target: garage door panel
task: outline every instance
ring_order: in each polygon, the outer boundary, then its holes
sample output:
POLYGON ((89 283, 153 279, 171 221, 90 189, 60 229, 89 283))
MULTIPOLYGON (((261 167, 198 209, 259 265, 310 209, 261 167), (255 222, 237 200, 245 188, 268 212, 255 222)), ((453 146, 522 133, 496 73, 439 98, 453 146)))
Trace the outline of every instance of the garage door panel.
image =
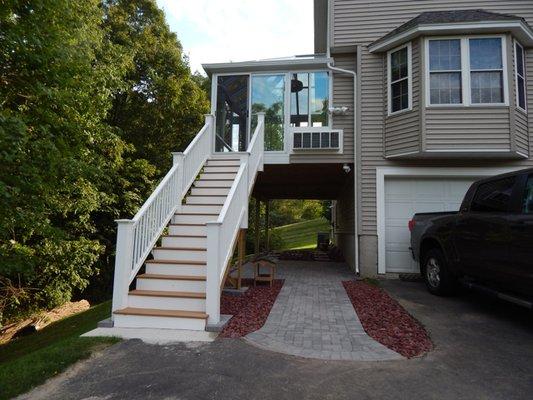
POLYGON ((409 178, 404 177, 400 178, 387 178, 385 182, 385 259, 387 272, 399 273, 404 272, 418 272, 418 266, 412 259, 409 248, 410 244, 410 234, 408 228, 408 222, 415 213, 449 211, 457 211, 467 190, 475 178, 466 178, 462 177, 452 178, 423 178, 415 177, 409 178))
POLYGON ((403 219, 407 215, 412 214, 414 209, 412 202, 413 201, 407 202, 390 201, 392 202, 386 203, 386 215, 388 215, 389 219, 403 219))
POLYGON ((409 254, 403 251, 397 251, 387 250, 386 255, 387 259, 391 261, 387 265, 387 272, 397 273, 408 272, 416 273, 418 268, 416 264, 413 261, 409 254))

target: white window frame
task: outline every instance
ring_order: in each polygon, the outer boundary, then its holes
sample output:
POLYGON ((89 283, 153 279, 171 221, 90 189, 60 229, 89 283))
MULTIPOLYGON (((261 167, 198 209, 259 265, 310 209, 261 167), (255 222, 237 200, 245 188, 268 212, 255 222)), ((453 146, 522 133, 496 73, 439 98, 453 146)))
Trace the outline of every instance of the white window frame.
MULTIPOLYGON (((425 58, 424 60, 425 72, 425 108, 460 107, 496 107, 509 106, 509 92, 507 56, 507 39, 505 35, 470 35, 466 36, 438 36, 424 39, 425 58), (471 96, 471 73, 469 39, 479 39, 484 37, 485 39, 497 38, 501 39, 502 56, 503 94, 503 102, 499 103, 472 103, 471 96), (432 104, 430 96, 430 82, 429 59, 429 42, 433 40, 452 40, 459 39, 461 48, 462 102, 453 104, 432 104)), ((473 70, 477 72, 482 70, 473 70)))
POLYGON ((328 100, 329 108, 332 107, 332 95, 333 85, 332 74, 330 70, 296 70, 287 72, 289 101, 288 106, 288 112, 287 116, 288 120, 288 128, 292 131, 297 130, 301 130, 305 131, 311 128, 323 129, 326 128, 332 129, 332 115, 328 110, 328 124, 323 127, 312 127, 311 122, 312 118, 311 109, 311 89, 310 82, 309 80, 308 95, 308 127, 291 127, 290 123, 291 109, 291 103, 292 97, 291 93, 290 82, 294 74, 309 73, 307 74, 315 73, 326 72, 328 77, 328 100))
MULTIPOLYGON (((250 140, 251 130, 252 89, 252 80, 253 76, 275 75, 285 75, 284 116, 284 149, 277 151, 264 151, 270 157, 278 157, 281 161, 274 163, 288 163, 290 160, 283 158, 292 152, 292 132, 296 129, 307 130, 311 128, 303 127, 298 128, 290 126, 290 103, 291 99, 290 82, 294 73, 305 73, 328 72, 328 99, 330 107, 333 105, 333 73, 326 69, 284 69, 282 70, 261 71, 239 72, 227 72, 213 73, 211 79, 212 84, 211 91, 211 114, 216 116, 217 84, 218 77, 225 76, 230 76, 245 75, 249 77, 248 92, 248 108, 250 114, 248 120, 248 140, 250 140)), ((313 129, 328 130, 333 130, 333 115, 328 112, 328 125, 323 127, 316 127, 313 129)))
POLYGON ((514 40, 514 47, 513 52, 514 50, 515 74, 516 101, 516 107, 523 112, 527 113, 527 88, 526 73, 527 75, 526 68, 526 52, 523 46, 516 40, 514 40), (522 50, 523 74, 521 77, 524 82, 524 101, 525 109, 519 105, 519 96, 518 85, 519 87, 518 78, 519 76, 518 69, 517 46, 522 50))
POLYGON ((405 44, 388 51, 387 54, 387 96, 388 100, 387 111, 388 116, 391 116, 410 111, 412 110, 412 46, 411 41, 405 44), (407 77, 396 81, 392 82, 391 73, 391 54, 401 50, 407 47, 407 58, 408 70, 407 77), (408 107, 397 111, 392 112, 392 84, 400 81, 406 79, 407 79, 408 83, 408 107))

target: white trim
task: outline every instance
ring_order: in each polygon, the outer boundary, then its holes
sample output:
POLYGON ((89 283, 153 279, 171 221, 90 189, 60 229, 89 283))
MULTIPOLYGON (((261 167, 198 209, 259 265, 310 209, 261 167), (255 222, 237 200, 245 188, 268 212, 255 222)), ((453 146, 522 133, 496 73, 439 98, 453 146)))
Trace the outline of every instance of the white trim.
POLYGON ((217 73, 218 74, 223 72, 232 75, 242 73, 247 73, 255 68, 257 72, 262 72, 261 70, 265 69, 267 71, 285 71, 288 69, 301 69, 322 68, 326 69, 328 63, 333 62, 333 58, 323 57, 293 57, 295 58, 281 59, 271 59, 239 62, 217 63, 210 63, 202 64, 204 71, 209 75, 217 73))
POLYGON ((526 45, 533 45, 533 32, 524 22, 518 21, 484 21, 465 23, 433 24, 427 24, 419 25, 399 35, 390 38, 380 43, 368 46, 369 52, 373 53, 381 51, 385 51, 404 41, 411 40, 416 37, 423 34, 428 34, 437 35, 459 33, 458 31, 493 30, 510 31, 516 36, 522 36, 526 45))
POLYGON ((378 249, 378 274, 386 274, 385 221, 385 181, 387 177, 410 177, 415 178, 419 177, 452 178, 468 177, 475 178, 490 176, 513 171, 521 168, 493 168, 479 167, 475 168, 431 167, 376 167, 376 207, 377 227, 378 249))
POLYGON ((420 154, 421 152, 417 150, 418 151, 413 151, 401 153, 394 154, 385 156, 385 158, 389 159, 391 158, 404 157, 410 155, 416 154, 420 154))
POLYGON ((516 108, 526 113, 527 113, 527 82, 526 77, 527 73, 526 68, 526 51, 524 47, 515 39, 513 44, 514 62, 515 87, 516 95, 516 108), (522 62, 523 76, 521 76, 524 82, 524 100, 525 108, 523 108, 519 105, 518 76, 519 78, 518 70, 517 47, 520 47, 522 51, 522 62))
POLYGON ((391 116, 410 111, 412 110, 412 48, 411 41, 405 44, 391 50, 387 52, 387 115, 391 116), (392 111, 391 85, 407 78, 408 86, 408 107, 397 111, 392 111), (404 49, 405 47, 407 50, 407 67, 408 65, 407 77, 402 78, 392 83, 391 72, 391 54, 404 49))
POLYGON ((509 107, 509 90, 507 56, 507 39, 506 35, 496 34, 488 34, 486 35, 443 36, 424 38, 425 54, 424 60, 425 70, 425 108, 431 108, 454 107, 509 107), (440 40, 460 40, 461 62, 461 72, 462 96, 461 103, 439 104, 431 104, 430 87, 429 50, 429 42, 440 40), (502 75, 502 79, 503 103, 473 103, 471 97, 471 77, 470 48, 470 39, 482 39, 484 38, 488 39, 493 38, 497 38, 501 40, 501 46, 502 68, 489 71, 501 71, 502 75))

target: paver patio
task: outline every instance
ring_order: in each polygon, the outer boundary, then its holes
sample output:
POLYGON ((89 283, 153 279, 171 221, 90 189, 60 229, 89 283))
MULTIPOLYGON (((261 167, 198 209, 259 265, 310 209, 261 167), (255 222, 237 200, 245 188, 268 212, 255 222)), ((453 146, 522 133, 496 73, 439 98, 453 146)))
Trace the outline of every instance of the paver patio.
POLYGON ((366 334, 342 285, 343 280, 353 279, 354 275, 345 263, 296 261, 279 261, 277 277, 286 280, 264 326, 259 330, 246 336, 247 341, 262 348, 287 354, 311 358, 334 360, 373 361, 402 359, 400 355, 377 342, 366 334))

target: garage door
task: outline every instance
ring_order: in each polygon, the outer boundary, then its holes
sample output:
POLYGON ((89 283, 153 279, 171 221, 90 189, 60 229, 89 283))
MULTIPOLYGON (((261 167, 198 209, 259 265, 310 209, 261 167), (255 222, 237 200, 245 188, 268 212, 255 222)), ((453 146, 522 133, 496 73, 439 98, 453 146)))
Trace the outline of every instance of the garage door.
POLYGON ((385 183, 385 251, 386 271, 395 273, 404 272, 418 272, 418 266, 412 259, 409 249, 410 243, 410 234, 408 228, 408 222, 416 212, 458 211, 464 195, 475 178, 450 178, 386 178, 385 183))

